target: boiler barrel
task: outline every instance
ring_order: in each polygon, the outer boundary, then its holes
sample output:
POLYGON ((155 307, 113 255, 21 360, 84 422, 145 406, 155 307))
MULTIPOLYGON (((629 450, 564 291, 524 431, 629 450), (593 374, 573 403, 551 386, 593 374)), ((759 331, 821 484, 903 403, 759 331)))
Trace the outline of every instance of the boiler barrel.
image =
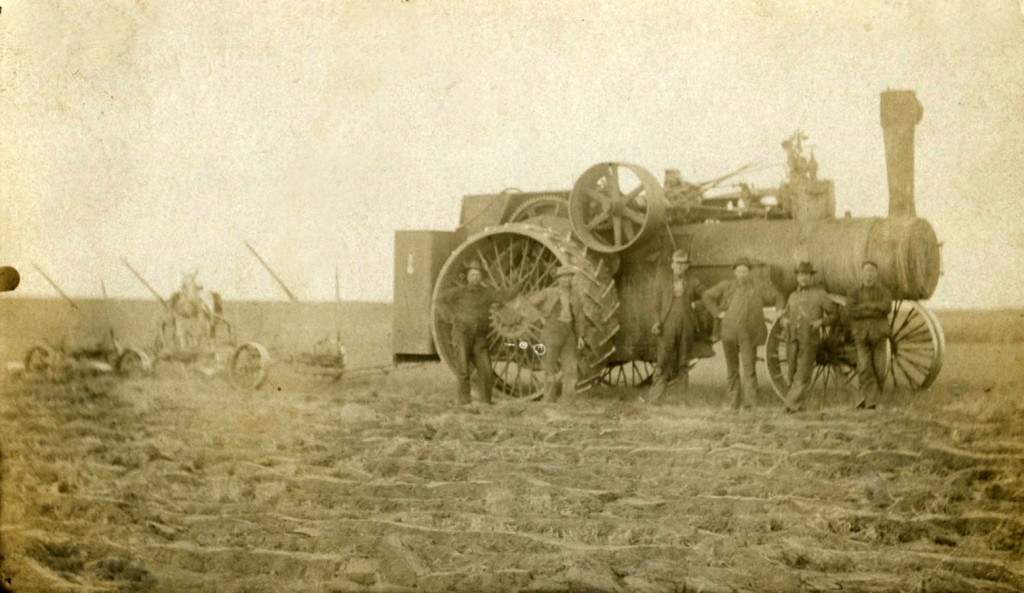
POLYGON ((880 279, 898 299, 927 299, 934 293, 940 272, 939 245, 935 234, 928 222, 919 218, 845 218, 819 221, 758 220, 671 226, 671 240, 666 232, 642 248, 624 253, 616 281, 621 304, 618 315, 622 329, 616 340, 616 361, 653 357, 655 348, 648 330, 657 319, 654 296, 669 279, 668 262, 674 245, 689 252, 691 263, 690 274, 699 279, 708 287, 731 277, 733 263, 742 256, 755 261, 754 274, 771 282, 786 295, 796 288, 795 267, 801 261, 812 261, 826 290, 831 293, 844 295, 860 283, 859 274, 864 261, 871 260, 878 264, 880 279))
POLYGON ((790 221, 754 221, 686 226, 672 231, 678 245, 688 245, 694 274, 711 282, 730 277, 732 263, 739 257, 747 257, 767 266, 776 286, 787 293, 796 288, 794 268, 801 261, 809 261, 819 270, 818 276, 830 293, 844 294, 860 284, 859 272, 864 261, 874 261, 878 266, 881 281, 900 299, 928 299, 937 286, 940 269, 939 246, 935 233, 925 220, 918 218, 859 218, 804 222, 790 221))

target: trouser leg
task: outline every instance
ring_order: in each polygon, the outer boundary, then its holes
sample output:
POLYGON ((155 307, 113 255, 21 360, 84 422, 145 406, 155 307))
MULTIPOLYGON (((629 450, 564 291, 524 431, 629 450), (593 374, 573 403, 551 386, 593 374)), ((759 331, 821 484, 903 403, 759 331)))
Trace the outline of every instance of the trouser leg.
POLYGON ((874 350, 877 340, 871 340, 866 337, 855 337, 855 344, 857 352, 857 371, 860 395, 865 406, 874 406, 880 390, 874 363, 874 350))
POLYGON ((672 327, 666 324, 659 339, 657 365, 648 396, 650 401, 655 403, 661 400, 665 392, 668 380, 673 375, 675 362, 674 349, 675 334, 672 327))
POLYGON ((545 388, 543 397, 545 401, 557 401, 559 384, 562 376, 561 362, 562 352, 568 333, 565 329, 557 325, 550 324, 542 330, 541 340, 546 350, 543 360, 543 365, 545 372, 545 388))
POLYGON ((681 396, 685 396, 688 391, 689 383, 689 363, 693 336, 684 334, 681 337, 678 343, 676 360, 677 376, 677 385, 675 391, 681 396))
POLYGON ((730 407, 739 408, 741 403, 739 356, 739 343, 734 339, 728 339, 722 338, 722 344, 727 370, 727 381, 730 407))
POLYGON ((485 403, 491 403, 491 396, 493 381, 493 370, 491 366, 486 334, 477 334, 474 338, 473 353, 479 384, 480 396, 480 400, 485 403))
POLYGON ((741 381, 743 396, 743 406, 750 407, 757 405, 756 351, 756 345, 748 335, 742 335, 739 340, 739 354, 741 370, 741 381))
POLYGON ((563 400, 570 402, 574 401, 576 393, 576 385, 578 377, 576 338, 573 332, 569 332, 564 341, 561 349, 559 358, 563 400))
POLYGON ((785 344, 787 363, 787 370, 786 368, 788 382, 791 386, 793 384, 799 363, 798 358, 798 342, 795 340, 788 340, 785 344))
POLYGON ((460 403, 468 403, 471 401, 470 392, 470 380, 472 368, 470 359, 471 355, 471 339, 467 332, 458 331, 454 333, 452 342, 454 347, 456 363, 457 399, 460 403))
POLYGON ((809 388, 809 382, 815 365, 817 344, 809 343, 799 343, 793 342, 793 348, 795 352, 795 358, 793 365, 795 372, 785 401, 786 407, 792 410, 801 410, 805 403, 809 388))

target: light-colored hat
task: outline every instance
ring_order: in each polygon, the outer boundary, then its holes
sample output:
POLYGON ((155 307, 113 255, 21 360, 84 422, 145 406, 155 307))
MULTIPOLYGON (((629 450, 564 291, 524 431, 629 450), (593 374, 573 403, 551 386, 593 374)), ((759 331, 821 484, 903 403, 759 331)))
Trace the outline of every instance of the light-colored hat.
POLYGON ((732 267, 734 269, 740 266, 744 266, 749 269, 753 267, 753 265, 750 259, 746 257, 739 257, 735 262, 732 267))
POLYGON ((671 260, 672 263, 679 263, 690 264, 690 259, 688 253, 681 250, 675 250, 672 255, 671 260))
POLYGON ((467 271, 474 269, 481 271, 483 270, 481 263, 477 260, 473 259, 464 264, 467 271))
POLYGON ((813 265, 810 262, 804 261, 799 263, 795 270, 796 274, 815 274, 815 270, 813 265))

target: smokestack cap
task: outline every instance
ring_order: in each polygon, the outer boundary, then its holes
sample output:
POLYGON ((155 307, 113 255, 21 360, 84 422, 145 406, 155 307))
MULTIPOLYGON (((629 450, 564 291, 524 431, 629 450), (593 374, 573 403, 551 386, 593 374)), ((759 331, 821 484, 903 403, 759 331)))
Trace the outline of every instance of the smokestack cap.
POLYGON ((887 90, 881 93, 880 108, 881 126, 886 127, 900 125, 915 125, 920 122, 923 116, 923 107, 917 99, 914 90, 887 90))

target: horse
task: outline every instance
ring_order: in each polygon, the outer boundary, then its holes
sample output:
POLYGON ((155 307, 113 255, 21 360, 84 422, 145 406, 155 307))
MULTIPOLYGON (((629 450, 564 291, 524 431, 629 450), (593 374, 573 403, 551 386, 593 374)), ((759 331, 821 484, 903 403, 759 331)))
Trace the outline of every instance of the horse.
POLYGON ((214 336, 214 331, 221 314, 221 300, 219 294, 204 290, 197 280, 198 270, 184 274, 180 289, 172 295, 169 306, 176 344, 179 351, 194 351, 214 336))

